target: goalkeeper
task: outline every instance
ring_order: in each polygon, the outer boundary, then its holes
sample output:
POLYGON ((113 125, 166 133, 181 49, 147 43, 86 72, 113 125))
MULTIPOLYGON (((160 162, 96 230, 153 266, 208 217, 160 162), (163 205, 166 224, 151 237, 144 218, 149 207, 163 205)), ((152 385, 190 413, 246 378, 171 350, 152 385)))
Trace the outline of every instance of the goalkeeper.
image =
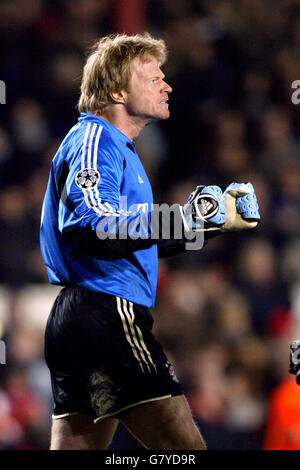
POLYGON ((166 240, 163 228, 166 218, 162 212, 156 214, 150 183, 135 148, 134 140, 145 126, 154 121, 168 119, 169 113, 168 97, 172 90, 165 80, 161 68, 166 58, 165 41, 154 39, 148 34, 134 36, 119 35, 102 38, 96 45, 84 67, 79 104, 80 118, 61 144, 53 160, 42 210, 41 227, 41 249, 50 282, 63 287, 54 304, 47 323, 45 335, 45 359, 50 370, 54 404, 51 449, 107 449, 119 420, 145 447, 151 449, 205 449, 205 443, 193 421, 191 412, 170 363, 152 332, 153 319, 149 310, 155 303, 158 257, 169 256, 189 249, 200 248, 212 237, 223 232, 254 228, 260 219, 254 189, 250 183, 233 183, 223 192, 218 186, 197 186, 183 207, 177 205, 168 220, 170 235, 166 240))

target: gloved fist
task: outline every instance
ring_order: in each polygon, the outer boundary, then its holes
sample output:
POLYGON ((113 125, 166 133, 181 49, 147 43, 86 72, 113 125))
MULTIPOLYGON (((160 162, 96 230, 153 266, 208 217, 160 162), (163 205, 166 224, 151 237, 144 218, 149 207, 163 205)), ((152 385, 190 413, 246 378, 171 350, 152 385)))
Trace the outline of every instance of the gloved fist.
POLYGON ((298 385, 300 385, 300 341, 296 340, 291 343, 290 348, 290 357, 289 372, 292 374, 296 375, 296 380, 298 385))
POLYGON ((199 185, 190 195, 185 205, 181 209, 181 213, 185 231, 209 232, 218 232, 225 223, 226 222, 225 213, 225 204, 221 188, 217 186, 209 186, 199 185))
POLYGON ((223 194, 226 210, 226 221, 220 230, 221 232, 232 231, 236 231, 254 228, 258 225, 260 218, 259 210, 256 197, 252 183, 247 183, 231 183, 226 189, 223 194))

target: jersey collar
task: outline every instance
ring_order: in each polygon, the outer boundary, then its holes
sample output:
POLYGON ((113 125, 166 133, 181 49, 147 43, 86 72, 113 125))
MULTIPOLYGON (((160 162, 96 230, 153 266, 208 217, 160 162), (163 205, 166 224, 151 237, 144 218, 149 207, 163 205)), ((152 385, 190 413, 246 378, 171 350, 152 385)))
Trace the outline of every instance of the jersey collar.
POLYGON ((128 144, 134 148, 135 148, 134 143, 134 142, 130 140, 127 136, 116 127, 104 119, 94 114, 90 113, 87 113, 81 112, 78 121, 88 120, 90 121, 97 122, 107 129, 110 133, 115 135, 116 138, 123 141, 126 145, 128 144))

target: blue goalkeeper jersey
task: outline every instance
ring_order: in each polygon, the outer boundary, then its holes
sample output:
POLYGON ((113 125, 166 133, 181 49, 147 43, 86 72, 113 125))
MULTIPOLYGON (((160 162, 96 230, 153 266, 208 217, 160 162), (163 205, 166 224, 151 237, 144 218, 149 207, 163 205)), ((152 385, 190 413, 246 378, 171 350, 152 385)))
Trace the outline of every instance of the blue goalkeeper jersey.
POLYGON ((121 218, 126 220, 128 233, 134 232, 136 236, 151 237, 151 224, 149 224, 149 214, 152 208, 153 198, 151 186, 145 171, 136 151, 133 142, 114 126, 98 116, 88 113, 81 113, 78 122, 65 137, 52 161, 50 175, 42 209, 40 239, 41 251, 46 267, 50 283, 64 286, 77 285, 93 291, 98 291, 118 296, 147 307, 154 305, 156 291, 158 258, 157 245, 131 253, 130 257, 109 261, 95 258, 65 241, 62 235, 63 231, 69 227, 89 227, 97 231, 102 222, 106 227, 103 231, 109 232, 121 218), (107 225, 107 220, 113 223, 107 225))

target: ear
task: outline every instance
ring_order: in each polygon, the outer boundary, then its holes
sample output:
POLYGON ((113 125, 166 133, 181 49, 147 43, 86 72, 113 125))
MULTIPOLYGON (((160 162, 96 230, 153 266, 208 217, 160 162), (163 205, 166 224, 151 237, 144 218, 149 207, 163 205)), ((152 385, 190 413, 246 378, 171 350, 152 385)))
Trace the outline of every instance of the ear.
POLYGON ((110 96, 115 103, 123 104, 126 101, 127 93, 123 90, 116 92, 110 92, 110 96))

